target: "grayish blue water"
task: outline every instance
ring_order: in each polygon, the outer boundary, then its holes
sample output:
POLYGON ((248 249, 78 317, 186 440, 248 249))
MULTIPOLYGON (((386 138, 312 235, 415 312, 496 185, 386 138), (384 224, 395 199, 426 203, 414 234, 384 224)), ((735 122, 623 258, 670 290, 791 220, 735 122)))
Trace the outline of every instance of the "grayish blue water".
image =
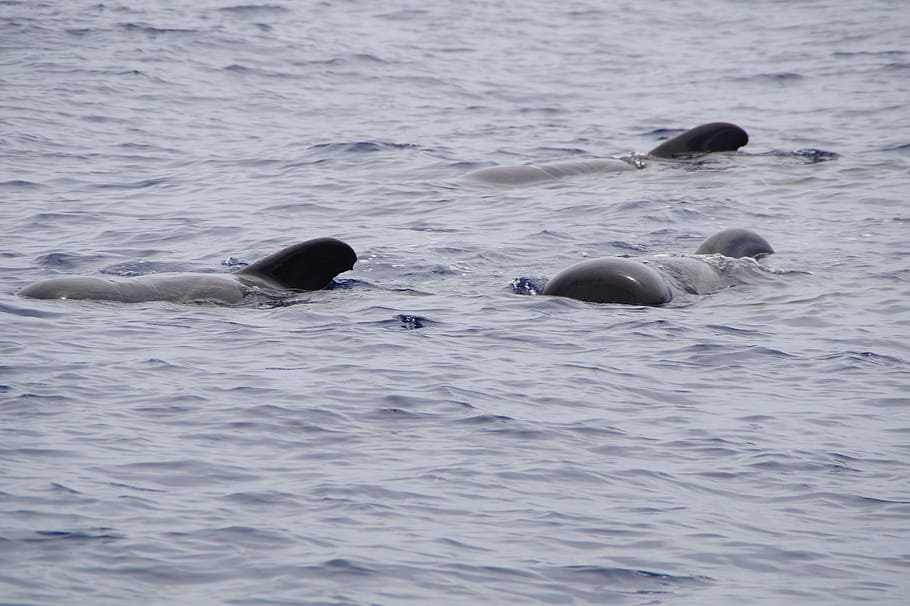
POLYGON ((0 1, 0 206, 3 331, 0 343, 0 604, 91 604, 590 604, 651 605, 906 604, 910 590, 910 103, 910 13, 900 2, 682 0, 673 2, 395 1, 0 1), (223 271, 230 256, 252 261, 295 241, 321 236, 341 237, 361 258, 336 289, 306 295, 298 305, 229 307, 26 300, 15 294, 33 280, 62 275, 135 275, 167 270, 223 271), (751 227, 776 247, 767 271, 725 291, 656 308, 591 304, 512 292, 514 277, 545 278, 587 256, 692 252, 704 237, 727 226, 751 227), (737 122, 752 135, 747 148, 697 163, 654 163, 645 170, 507 190, 458 188, 456 178, 483 166, 646 151, 668 134, 716 119, 737 122))

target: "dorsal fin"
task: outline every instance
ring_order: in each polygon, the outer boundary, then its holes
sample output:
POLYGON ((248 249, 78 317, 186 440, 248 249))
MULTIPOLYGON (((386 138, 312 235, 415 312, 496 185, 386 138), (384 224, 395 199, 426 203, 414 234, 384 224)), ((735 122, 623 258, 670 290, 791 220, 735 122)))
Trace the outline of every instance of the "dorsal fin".
POLYGON ((238 271, 235 275, 262 278, 288 289, 303 290, 319 290, 327 287, 335 276, 352 268, 357 260, 356 252, 347 244, 334 238, 317 238, 289 246, 238 271))
POLYGON ((748 135, 745 130, 735 124, 723 122, 714 122, 695 127, 667 141, 656 147, 649 152, 650 156, 669 158, 686 155, 726 151, 734 151, 746 145, 749 140, 748 135))

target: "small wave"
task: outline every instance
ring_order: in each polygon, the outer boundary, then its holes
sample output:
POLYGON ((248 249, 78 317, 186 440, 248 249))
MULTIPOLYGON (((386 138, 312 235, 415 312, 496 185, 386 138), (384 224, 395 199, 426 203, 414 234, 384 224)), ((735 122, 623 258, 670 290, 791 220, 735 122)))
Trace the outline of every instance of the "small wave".
POLYGON ((37 189, 45 187, 44 184, 23 180, 11 180, 0 182, 0 188, 6 188, 16 190, 33 189, 37 189))
POLYGON ((25 542, 72 541, 84 541, 122 539, 126 537, 121 534, 113 532, 113 528, 97 528, 80 531, 50 531, 38 530, 34 532, 36 536, 25 540, 25 542))
POLYGON ((49 318, 54 318, 63 316, 65 314, 45 311, 43 310, 26 308, 0 303, 0 313, 5 313, 22 317, 49 318))
POLYGON ((905 152, 910 152, 910 143, 906 143, 902 144, 896 144, 892 146, 886 147, 881 149, 881 151, 893 151, 902 152, 907 153, 905 152))
POLYGON ((455 421, 455 423, 463 425, 482 426, 500 425, 514 421, 515 420, 511 417, 505 415, 482 413, 484 414, 474 414, 455 421))
POLYGON ((173 28, 162 28, 142 23, 136 23, 128 22, 118 24, 120 28, 129 31, 137 31, 143 33, 152 35, 169 34, 175 34, 196 33, 199 31, 195 29, 173 28))
POLYGON ((762 73, 746 76, 736 78, 736 80, 743 81, 776 82, 774 83, 786 84, 793 83, 804 79, 804 76, 798 73, 792 72, 770 72, 766 73, 762 73))
POLYGON ((245 5, 239 5, 224 7, 217 9, 220 12, 243 15, 277 14, 291 12, 287 7, 275 4, 249 4, 245 5))
POLYGON ((350 153, 361 153, 376 152, 386 150, 413 149, 419 147, 413 144, 376 141, 356 141, 352 142, 339 142, 315 144, 309 147, 306 151, 336 151, 350 153))
POLYGON ((646 589, 654 590, 659 587, 666 587, 674 585, 703 585, 714 581, 710 577, 702 576, 682 576, 656 572, 640 569, 612 568, 603 566, 575 565, 549 569, 545 574, 552 579, 567 582, 575 582, 580 579, 595 580, 616 588, 629 587, 638 588, 639 591, 646 589))
POLYGON ((895 366, 907 366, 907 362, 899 358, 885 354, 880 354, 870 351, 846 351, 822 356, 818 359, 829 361, 836 360, 845 360, 852 363, 854 362, 888 367, 895 366))
POLYGON ((93 185, 97 189, 139 189, 151 187, 164 184, 168 182, 168 178, 154 178, 133 182, 111 183, 101 183, 93 185))
POLYGON ((831 55, 834 57, 851 57, 860 56, 883 57, 904 57, 908 54, 906 50, 893 50, 871 51, 864 51, 836 51, 831 55))

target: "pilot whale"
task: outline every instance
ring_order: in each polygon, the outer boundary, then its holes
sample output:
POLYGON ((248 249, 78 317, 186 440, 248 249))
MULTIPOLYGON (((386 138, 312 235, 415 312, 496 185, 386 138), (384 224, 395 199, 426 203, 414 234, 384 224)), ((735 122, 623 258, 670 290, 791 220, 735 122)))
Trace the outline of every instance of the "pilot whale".
POLYGON ((182 273, 164 273, 120 280, 111 280, 94 277, 64 277, 47 279, 28 286, 19 292, 20 296, 41 299, 84 299, 126 302, 165 301, 184 303, 203 302, 207 303, 236 304, 242 302, 246 296, 256 292, 279 294, 289 291, 308 291, 326 288, 337 274, 352 269, 357 259, 355 252, 348 244, 333 238, 317 238, 289 246, 230 274, 182 273))
POLYGON ((730 285, 730 280, 721 268, 722 264, 712 263, 710 258, 702 255, 719 255, 725 258, 759 258, 773 253, 773 249, 763 237, 749 230, 736 228, 723 230, 707 238, 698 248, 694 256, 658 256, 636 259, 621 257, 608 257, 582 261, 567 268, 547 282, 540 294, 564 297, 590 302, 661 306, 673 300, 675 291, 693 294, 710 294, 730 285))
MULTIPOLYGON (((524 165, 487 167, 464 175, 458 180, 464 184, 511 186, 549 182, 568 177, 588 174, 631 171, 644 167, 644 158, 633 155, 627 159, 615 158, 593 158, 524 165)), ((646 157, 659 158, 677 158, 715 152, 734 151, 748 144, 748 135, 745 130, 735 124, 724 122, 715 122, 698 126, 666 141, 649 152, 646 157)))

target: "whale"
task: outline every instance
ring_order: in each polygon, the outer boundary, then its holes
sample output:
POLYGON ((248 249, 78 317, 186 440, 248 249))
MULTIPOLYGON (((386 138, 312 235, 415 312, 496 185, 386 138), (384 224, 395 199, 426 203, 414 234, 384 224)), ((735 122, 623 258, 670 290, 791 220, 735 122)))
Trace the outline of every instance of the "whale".
POLYGON ((357 260, 356 254, 349 244, 335 238, 323 237, 292 244, 233 273, 221 274, 193 273, 163 273, 119 280, 112 280, 96 277, 56 277, 37 282, 19 291, 18 296, 37 299, 78 299, 132 303, 140 302, 163 301, 182 303, 207 303, 231 305, 244 302, 250 295, 261 293, 271 296, 283 296, 295 291, 312 291, 327 288, 338 274, 352 269, 357 260))
POLYGON ((634 171, 646 167, 645 158, 676 159, 718 152, 735 151, 748 144, 748 135, 745 130, 734 124, 726 122, 713 122, 694 127, 662 143, 643 156, 635 154, 625 158, 588 158, 536 164, 494 166, 476 170, 463 175, 458 182, 467 185, 498 186, 513 186, 530 185, 557 181, 565 178, 583 175, 634 171))
POLYGON ((641 258, 607 257, 581 261, 563 270, 547 282, 540 294, 597 303, 613 303, 649 306, 660 306, 671 302, 678 292, 701 295, 713 293, 732 285, 725 260, 744 258, 759 259, 774 252, 770 244, 761 236, 747 229, 731 228, 714 234, 703 241, 693 256, 659 255, 641 258))

